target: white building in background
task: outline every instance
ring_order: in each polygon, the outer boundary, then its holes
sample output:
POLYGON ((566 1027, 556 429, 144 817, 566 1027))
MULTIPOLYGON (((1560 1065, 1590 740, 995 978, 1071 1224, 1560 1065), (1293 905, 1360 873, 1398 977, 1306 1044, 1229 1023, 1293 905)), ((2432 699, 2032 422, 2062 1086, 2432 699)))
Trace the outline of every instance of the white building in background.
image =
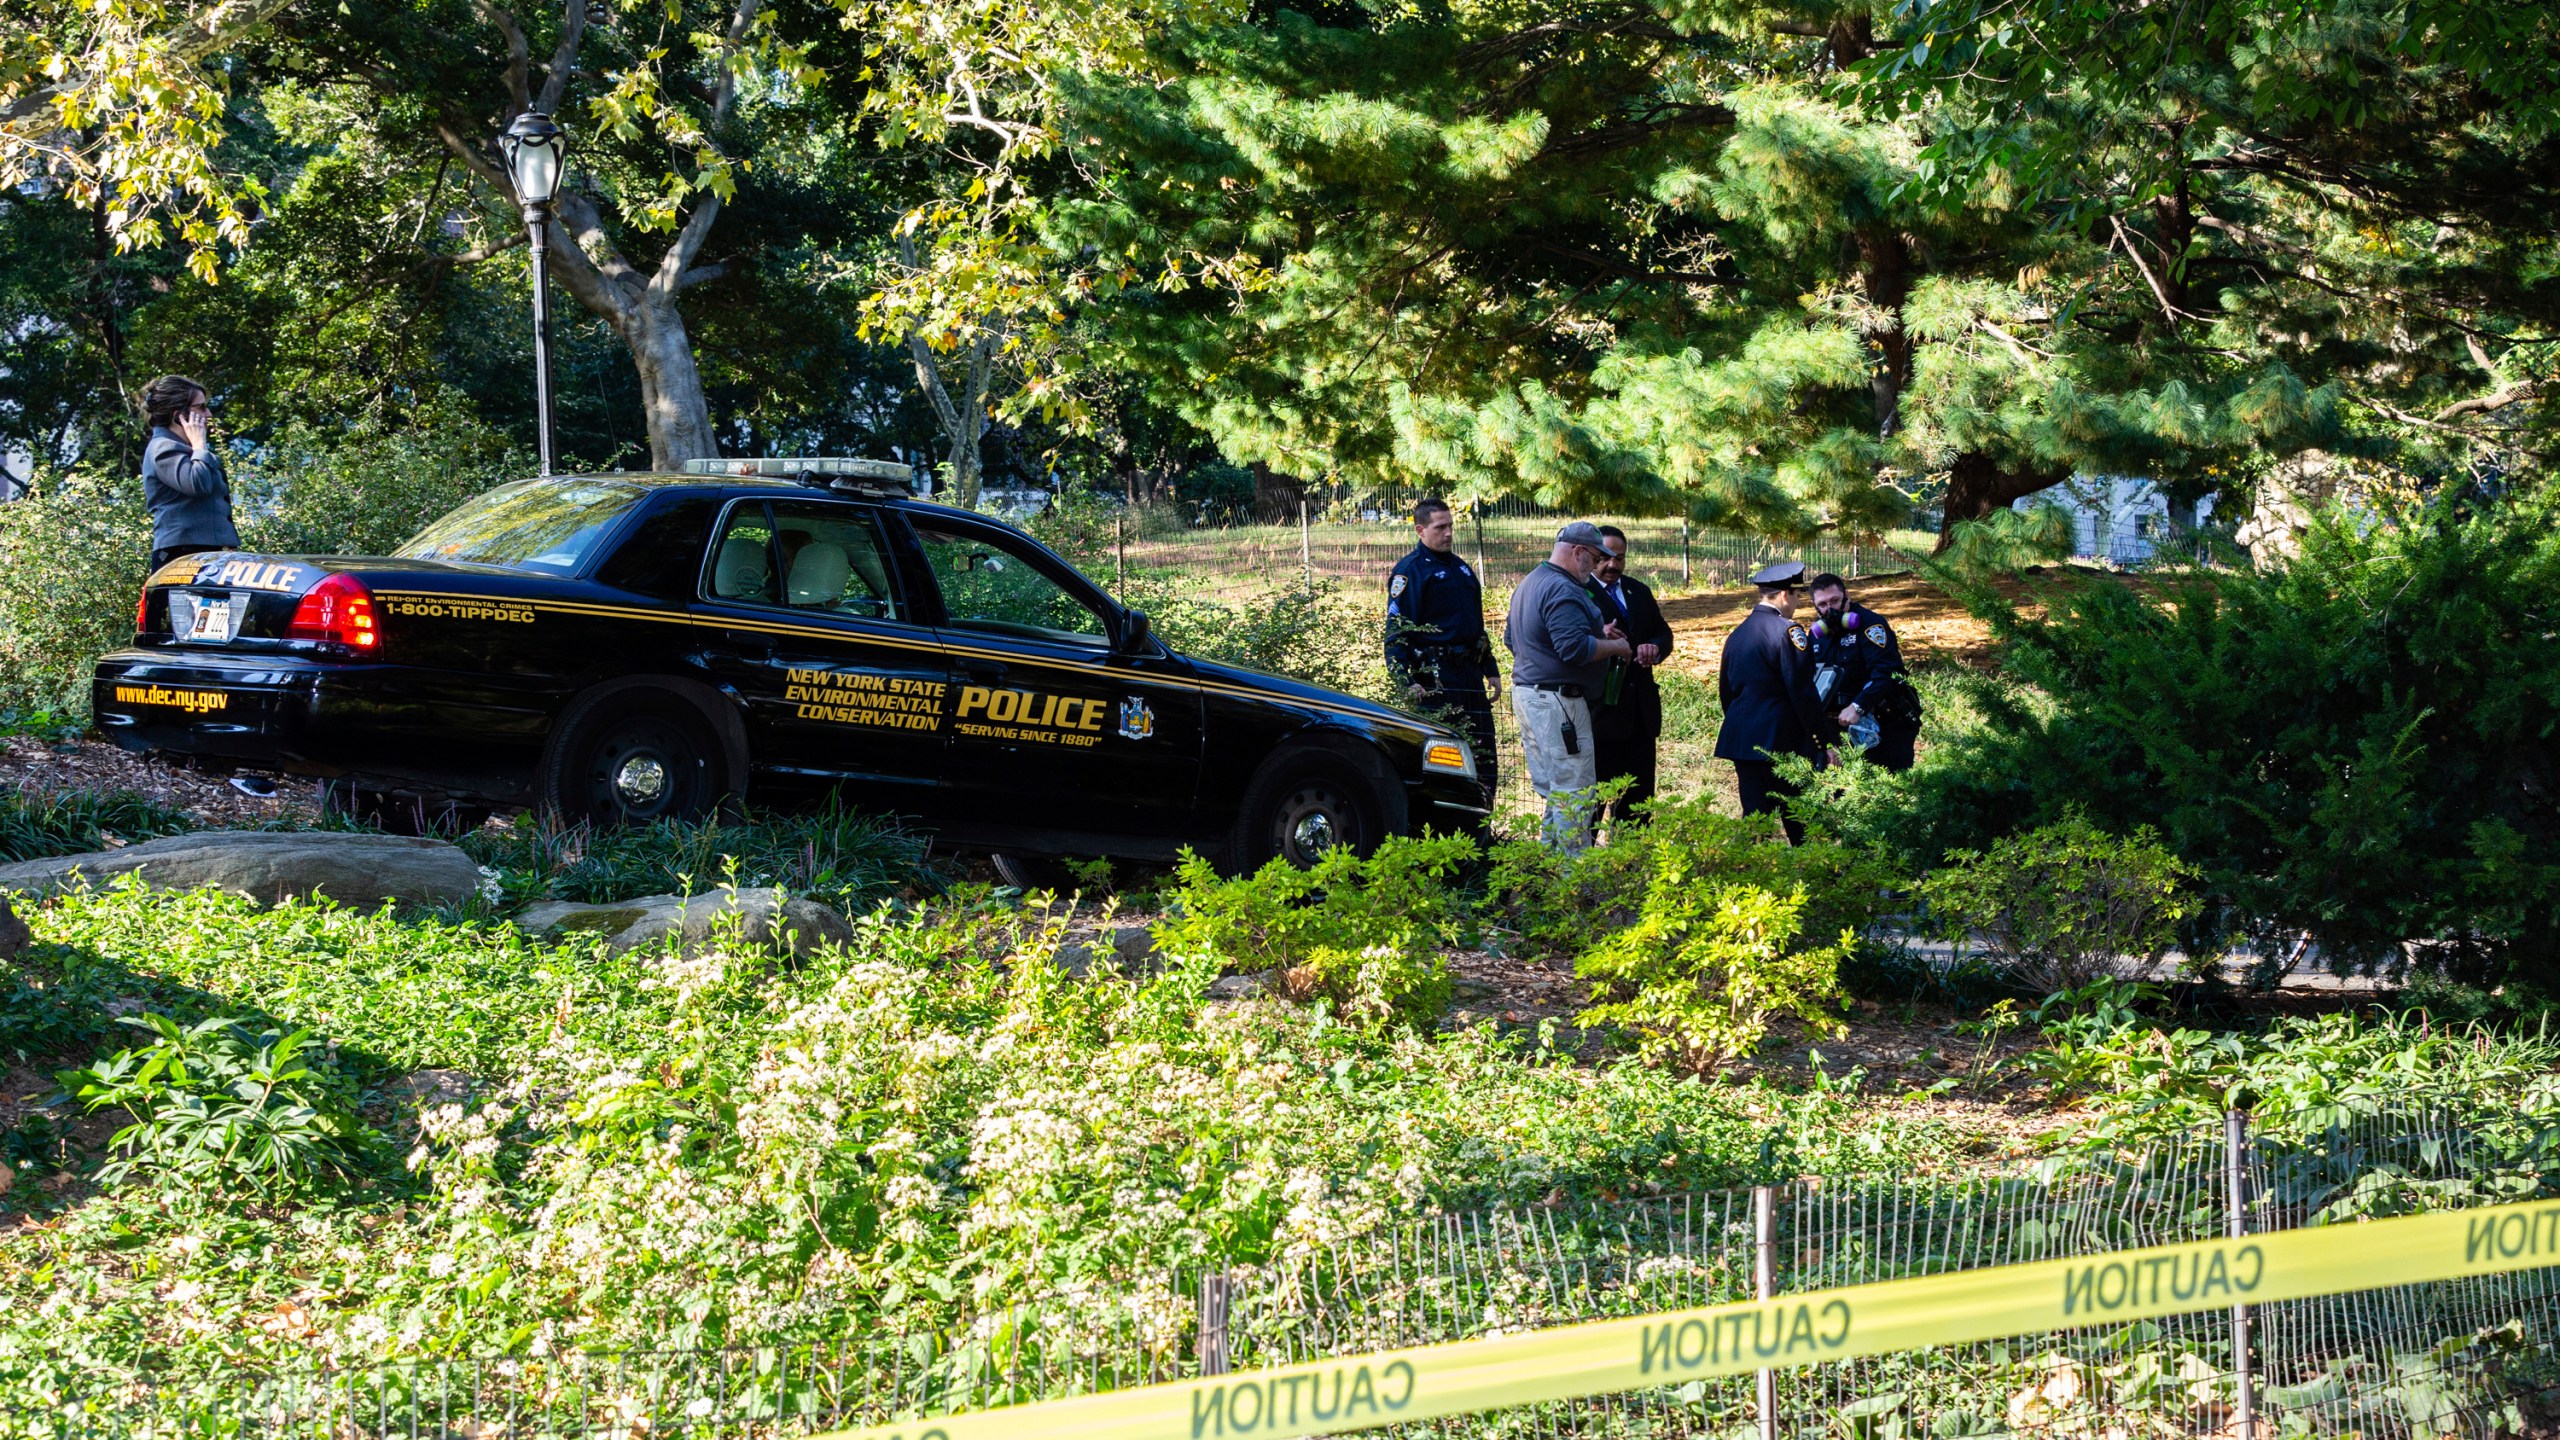
MULTIPOLYGON (((2059 508, 2072 518, 2074 554, 2126 565, 2148 562, 2171 529, 2168 497, 2148 478, 2130 476, 2076 475, 2062 484, 2015 502, 2013 508, 2023 512, 2045 505, 2059 508)), ((2205 524, 2213 513, 2216 497, 2206 496, 2196 504, 2195 524, 2205 524)))

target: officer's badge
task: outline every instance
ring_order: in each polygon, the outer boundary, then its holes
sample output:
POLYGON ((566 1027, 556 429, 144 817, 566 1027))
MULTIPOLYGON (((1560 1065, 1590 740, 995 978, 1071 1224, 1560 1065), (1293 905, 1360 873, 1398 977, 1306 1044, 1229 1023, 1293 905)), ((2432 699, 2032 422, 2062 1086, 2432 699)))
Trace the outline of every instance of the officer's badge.
POLYGON ((1789 639, 1798 650, 1802 651, 1808 649, 1808 638, 1805 629, 1800 625, 1791 625, 1788 632, 1789 639))
POLYGON ((1142 697, 1130 697, 1118 707, 1118 733, 1127 739, 1142 740, 1152 737, 1154 728, 1154 718, 1151 709, 1142 697))
POLYGON ((1865 637, 1870 643, 1880 646, 1886 645, 1890 637, 1887 628, 1879 623, 1865 631, 1865 637))
POLYGON ((1391 581, 1389 592, 1391 599, 1400 598, 1408 586, 1408 577, 1398 573, 1391 581))

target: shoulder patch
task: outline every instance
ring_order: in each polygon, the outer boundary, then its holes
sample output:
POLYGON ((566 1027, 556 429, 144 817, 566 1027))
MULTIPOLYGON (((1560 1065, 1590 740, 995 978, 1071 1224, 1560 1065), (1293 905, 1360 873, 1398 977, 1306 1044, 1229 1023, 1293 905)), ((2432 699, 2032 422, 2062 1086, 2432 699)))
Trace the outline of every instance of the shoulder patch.
POLYGON ((1406 590, 1408 583, 1408 577, 1400 573, 1393 577, 1389 589, 1390 599, 1399 598, 1406 590))
POLYGON ((1790 624, 1788 631, 1788 638, 1798 650, 1805 650, 1808 646, 1808 636, 1802 625, 1790 624))
POLYGON ((1880 646, 1884 645, 1890 640, 1890 634, 1887 628, 1880 622, 1864 630, 1864 636, 1870 643, 1880 646))
POLYGON ((1460 562, 1458 566, 1459 573, 1471 579, 1475 578, 1472 570, 1465 562, 1460 562))

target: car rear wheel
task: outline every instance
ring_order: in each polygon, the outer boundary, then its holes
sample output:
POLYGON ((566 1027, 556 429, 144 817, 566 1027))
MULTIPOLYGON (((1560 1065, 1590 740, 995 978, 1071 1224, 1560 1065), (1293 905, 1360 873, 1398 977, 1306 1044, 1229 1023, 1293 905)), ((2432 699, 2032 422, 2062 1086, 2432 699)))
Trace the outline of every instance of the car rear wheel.
POLYGON ((1254 779, 1239 814, 1233 852, 1241 869, 1249 873, 1277 857, 1301 868, 1312 866, 1327 851, 1342 846, 1364 855, 1374 850, 1388 831, 1376 782, 1343 759, 1328 754, 1303 753, 1277 757, 1254 779))
POLYGON ((556 749, 546 759, 540 787, 543 806, 566 823, 585 823, 603 827, 643 825, 662 820, 695 820, 710 812, 718 796, 714 772, 715 741, 706 724, 680 701, 618 697, 618 703, 575 717, 556 749))

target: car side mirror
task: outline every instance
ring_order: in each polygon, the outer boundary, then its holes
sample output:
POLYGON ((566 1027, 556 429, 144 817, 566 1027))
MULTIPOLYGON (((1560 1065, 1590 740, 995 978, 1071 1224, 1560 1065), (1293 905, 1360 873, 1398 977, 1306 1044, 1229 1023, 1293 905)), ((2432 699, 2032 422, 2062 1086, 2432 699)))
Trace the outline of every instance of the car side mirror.
POLYGON ((1150 649, 1152 640, 1152 624, 1146 612, 1141 609, 1125 610, 1119 649, 1125 653, 1136 653, 1150 649))

